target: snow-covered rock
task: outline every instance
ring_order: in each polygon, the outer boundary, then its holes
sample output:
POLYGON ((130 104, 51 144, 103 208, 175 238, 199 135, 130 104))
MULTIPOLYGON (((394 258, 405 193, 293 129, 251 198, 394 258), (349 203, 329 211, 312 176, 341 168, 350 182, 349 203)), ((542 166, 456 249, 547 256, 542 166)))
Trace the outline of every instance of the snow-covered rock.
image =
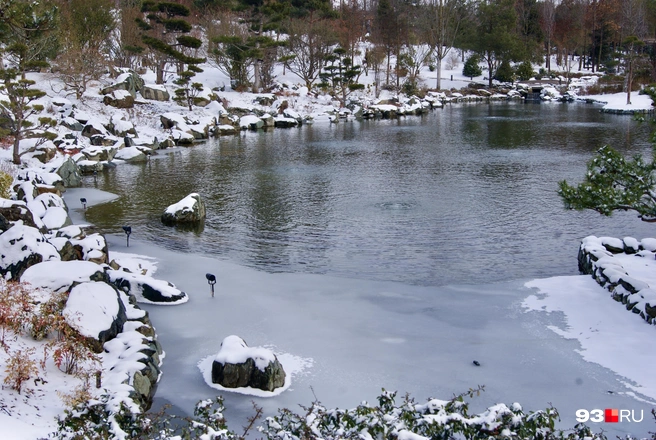
POLYGON ((47 241, 43 234, 36 228, 17 223, 12 227, 0 234, 0 248, 2 252, 0 256, 0 274, 8 279, 18 280, 25 271, 29 267, 44 261, 60 260, 60 256, 55 247, 47 241))
POLYGON ((102 344, 114 338, 123 331, 123 327, 127 319, 125 307, 119 296, 118 292, 112 285, 102 282, 85 282, 75 286, 71 289, 64 309, 62 313, 67 323, 85 337, 99 341, 101 345, 95 345, 97 353, 102 351, 102 344))
POLYGON ((181 291, 174 285, 166 281, 155 279, 151 277, 118 270, 110 270, 108 273, 111 282, 119 289, 126 293, 134 296, 138 302, 158 304, 167 304, 171 305, 184 303, 188 301, 188 297, 186 293, 181 291))
POLYGON ((167 207, 161 217, 162 224, 173 225, 181 223, 191 224, 200 223, 205 220, 206 212, 205 205, 198 193, 191 193, 183 199, 176 203, 167 207))
POLYGON ((273 352, 265 348, 259 347, 248 347, 242 338, 232 335, 225 338, 212 364, 212 382, 228 388, 236 388, 249 387, 268 391, 284 386, 286 374, 282 366, 273 352))

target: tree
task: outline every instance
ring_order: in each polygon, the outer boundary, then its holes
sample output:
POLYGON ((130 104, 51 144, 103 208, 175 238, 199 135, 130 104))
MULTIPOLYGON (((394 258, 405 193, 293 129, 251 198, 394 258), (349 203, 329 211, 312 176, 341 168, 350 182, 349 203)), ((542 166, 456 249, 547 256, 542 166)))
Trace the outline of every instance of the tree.
POLYGON ((515 72, 509 61, 505 58, 495 72, 494 79, 504 83, 514 83, 515 79, 515 72))
POLYGON ((155 57, 156 77, 156 82, 161 85, 164 81, 164 71, 167 63, 173 62, 178 64, 178 73, 184 71, 184 65, 195 65, 205 62, 205 58, 198 58, 185 53, 185 49, 195 50, 201 48, 202 40, 186 34, 191 33, 192 27, 187 21, 179 17, 186 17, 190 15, 190 9, 181 4, 166 2, 155 2, 151 0, 147 0, 143 2, 141 11, 146 14, 145 19, 138 18, 137 23, 144 33, 141 38, 143 43, 150 48, 155 57))
POLYGON ((492 0, 479 2, 474 24, 468 39, 465 44, 468 48, 479 54, 488 66, 489 87, 492 87, 492 81, 501 60, 512 60, 517 59, 521 48, 517 43, 517 36, 515 32, 517 15, 515 9, 513 0, 492 0))
POLYGON ((425 28, 426 41, 433 51, 435 58, 436 76, 437 74, 436 88, 441 90, 441 66, 442 60, 446 58, 454 44, 460 30, 461 25, 469 13, 471 2, 464 0, 429 0, 425 7, 425 14, 421 15, 425 28))
POLYGON ((20 141, 37 129, 44 128, 54 124, 54 120, 47 118, 38 118, 38 125, 31 118, 43 110, 43 106, 34 102, 45 95, 45 92, 32 87, 35 81, 20 78, 19 69, 11 68, 9 69, 0 69, 0 80, 4 81, 0 88, 0 126, 6 127, 6 134, 13 136, 13 164, 21 164, 19 149, 20 141))
POLYGON ((196 103, 199 95, 203 89, 203 84, 196 82, 191 82, 192 77, 197 73, 201 73, 203 70, 194 65, 190 65, 187 71, 180 73, 179 78, 173 82, 180 87, 175 92, 175 100, 181 105, 188 106, 189 110, 191 111, 196 103))
POLYGON ((337 40, 333 27, 328 20, 315 20, 292 19, 286 26, 289 36, 283 49, 285 54, 282 60, 287 68, 293 73, 304 81, 309 90, 313 86, 326 62, 326 58, 331 54, 333 47, 337 40))
POLYGON ((517 78, 521 81, 527 81, 531 79, 535 74, 533 67, 530 61, 527 60, 522 62, 519 66, 516 67, 515 72, 517 78))
POLYGON ((630 160, 625 159, 620 153, 608 146, 604 146, 599 150, 597 155, 588 163, 586 175, 582 183, 575 187, 571 186, 565 181, 559 182, 559 194, 563 200, 566 208, 579 210, 590 209, 607 216, 618 210, 631 210, 637 212, 641 220, 648 222, 656 222, 656 148, 654 150, 651 162, 647 162, 639 155, 630 160))
POLYGON ((539 21, 544 39, 544 44, 546 51, 546 66, 548 73, 551 73, 551 63, 552 47, 554 40, 554 36, 556 24, 556 4, 555 0, 544 0, 539 8, 539 21))
MULTIPOLYGON (((8 55, 8 60, 18 71, 24 80, 26 71, 47 67, 49 58, 55 55, 57 40, 55 30, 58 24, 58 8, 48 1, 40 2, 32 2, 17 0, 4 0, 0 6, 0 40, 3 44, 1 51, 8 55)), ((4 67, 1 62, 0 67, 4 67)))
POLYGON ((482 70, 479 64, 480 62, 480 58, 477 54, 473 54, 469 57, 468 57, 463 67, 463 75, 469 77, 472 81, 474 77, 482 75, 482 70))
POLYGON ((115 15, 112 11, 112 3, 108 0, 70 0, 67 8, 62 10, 61 43, 61 49, 60 54, 56 60, 57 68, 57 75, 64 84, 65 88, 72 91, 78 99, 82 98, 89 82, 100 78, 105 72, 110 63, 109 55, 110 43, 109 39, 116 27, 115 15))
POLYGON ((318 86, 329 89, 339 98, 342 107, 346 106, 346 98, 352 91, 364 89, 364 85, 357 83, 357 79, 360 74, 361 70, 360 66, 354 64, 352 58, 346 55, 346 50, 338 46, 328 58, 328 62, 324 70, 320 75, 322 81, 318 86))

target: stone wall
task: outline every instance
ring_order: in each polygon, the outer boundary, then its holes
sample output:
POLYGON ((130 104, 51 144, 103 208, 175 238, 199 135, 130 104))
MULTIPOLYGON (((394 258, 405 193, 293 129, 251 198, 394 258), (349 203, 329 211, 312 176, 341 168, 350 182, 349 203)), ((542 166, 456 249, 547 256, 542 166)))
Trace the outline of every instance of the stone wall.
POLYGON ((656 286, 650 287, 647 281, 635 278, 628 273, 622 262, 628 260, 617 257, 621 255, 633 258, 642 258, 654 260, 656 252, 656 239, 650 238, 639 241, 631 237, 625 237, 624 239, 590 236, 583 239, 579 251, 578 258, 579 270, 584 274, 592 275, 595 280, 609 291, 613 299, 625 305, 626 309, 639 316, 650 324, 656 325, 656 286))

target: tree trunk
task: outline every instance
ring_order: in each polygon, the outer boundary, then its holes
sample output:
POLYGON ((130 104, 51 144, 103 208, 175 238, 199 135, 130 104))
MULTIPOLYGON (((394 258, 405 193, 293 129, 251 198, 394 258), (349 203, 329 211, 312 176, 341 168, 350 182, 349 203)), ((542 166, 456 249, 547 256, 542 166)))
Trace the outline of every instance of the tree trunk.
POLYGON ((19 146, 21 138, 20 133, 21 132, 19 132, 15 134, 15 135, 13 147, 13 153, 12 157, 13 161, 14 164, 19 165, 21 164, 21 160, 19 152, 19 146))

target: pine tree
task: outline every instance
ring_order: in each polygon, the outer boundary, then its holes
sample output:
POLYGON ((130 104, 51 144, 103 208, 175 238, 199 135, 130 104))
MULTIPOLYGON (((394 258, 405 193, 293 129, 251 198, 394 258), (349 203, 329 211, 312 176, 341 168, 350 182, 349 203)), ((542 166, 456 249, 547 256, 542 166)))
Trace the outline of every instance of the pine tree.
POLYGON ((0 69, 0 79, 3 83, 0 87, 3 96, 0 100, 0 127, 5 127, 0 131, 0 135, 9 135, 13 137, 13 161, 16 165, 21 163, 19 151, 20 141, 35 130, 45 128, 56 123, 50 118, 38 118, 38 124, 31 118, 43 110, 43 106, 34 102, 45 95, 45 92, 33 87, 35 81, 20 78, 20 70, 13 68, 8 69, 0 69))
POLYGON ((177 63, 179 72, 184 71, 183 65, 195 65, 205 62, 205 58, 197 58, 186 54, 185 49, 195 50, 201 47, 202 41, 187 34, 192 30, 192 26, 182 18, 190 15, 190 9, 181 4, 166 2, 156 2, 149 0, 143 2, 141 11, 145 14, 145 19, 137 18, 137 25, 145 32, 142 36, 142 42, 156 55, 156 82, 161 85, 164 81, 164 73, 166 65, 171 62, 177 63))
POLYGON ((463 67, 463 72, 462 72, 464 76, 470 77, 471 81, 475 77, 482 75, 482 70, 480 66, 479 67, 480 58, 476 53, 468 57, 463 67))
POLYGON ((339 47, 333 50, 333 54, 326 58, 328 62, 320 76, 322 81, 318 86, 323 88, 330 89, 339 99, 342 107, 346 106, 346 98, 352 91, 364 89, 364 85, 356 82, 361 72, 361 65, 354 65, 352 59, 346 55, 346 49, 339 47))

